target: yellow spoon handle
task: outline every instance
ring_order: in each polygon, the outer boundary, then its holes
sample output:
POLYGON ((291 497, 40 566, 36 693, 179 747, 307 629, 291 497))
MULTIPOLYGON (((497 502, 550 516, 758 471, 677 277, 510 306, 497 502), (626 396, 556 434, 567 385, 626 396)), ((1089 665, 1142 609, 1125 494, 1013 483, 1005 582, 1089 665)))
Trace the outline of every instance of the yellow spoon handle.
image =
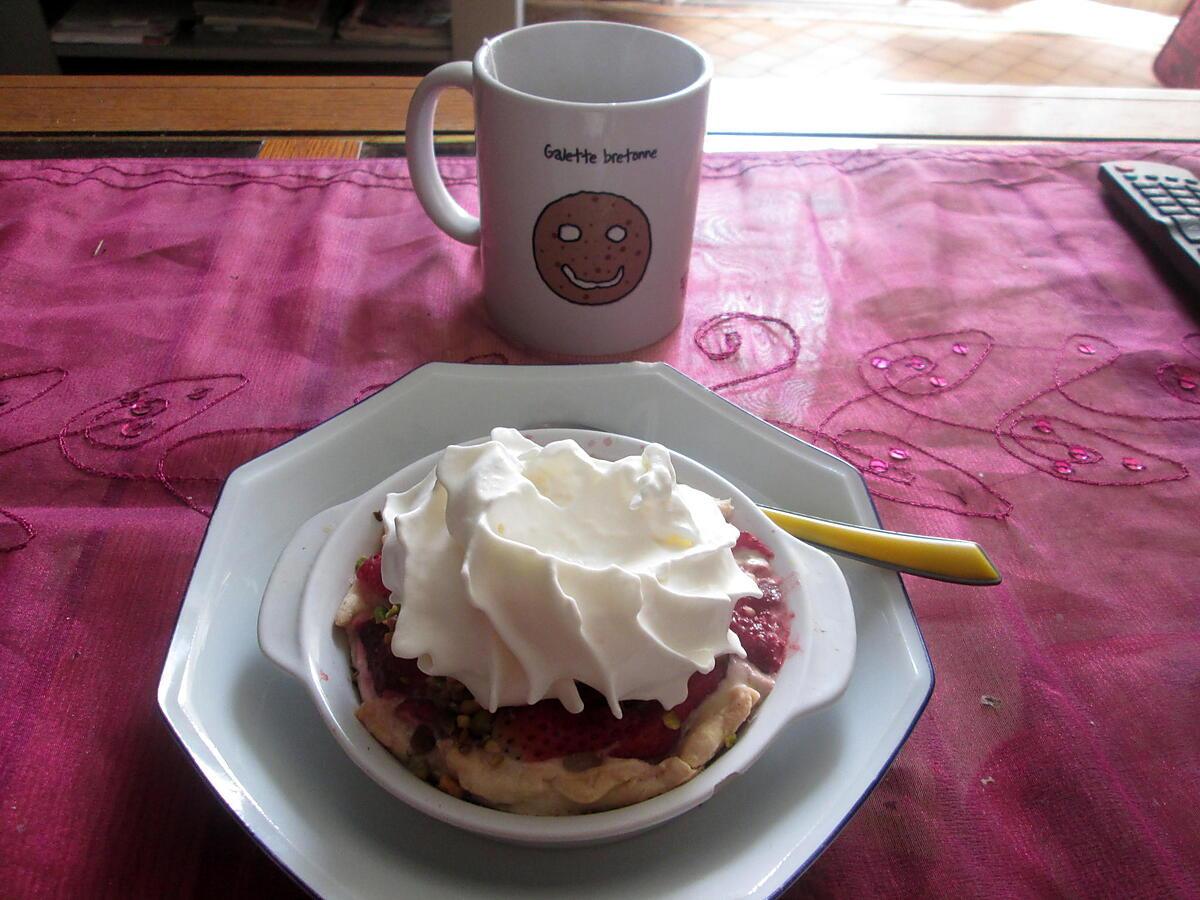
POLYGON ((923 577, 962 584, 986 586, 1000 583, 1001 576, 982 548, 976 542, 908 534, 847 524, 793 513, 763 506, 763 511, 774 523, 793 536, 827 550, 872 564, 923 577))

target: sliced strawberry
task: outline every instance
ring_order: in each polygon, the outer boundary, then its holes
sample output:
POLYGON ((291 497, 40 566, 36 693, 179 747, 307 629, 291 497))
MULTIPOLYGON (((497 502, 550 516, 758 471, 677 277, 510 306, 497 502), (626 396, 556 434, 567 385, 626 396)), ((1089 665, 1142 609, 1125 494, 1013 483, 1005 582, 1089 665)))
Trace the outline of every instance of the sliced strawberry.
POLYGON ((667 755, 680 736, 679 727, 691 714, 717 687, 724 677, 728 664, 728 657, 720 657, 710 673, 695 673, 689 679, 687 696, 683 702, 670 710, 676 729, 667 724, 667 714, 661 712, 661 705, 652 703, 654 715, 611 748, 610 756, 625 758, 654 759, 667 755))
POLYGON ((717 659, 712 671, 705 673, 697 672, 690 677, 688 684, 688 694, 684 701, 671 710, 682 723, 718 686, 725 676, 729 660, 728 656, 722 656, 717 659))
MULTIPOLYGON (((609 755, 624 758, 657 759, 668 753, 678 739, 680 732, 667 726, 663 706, 655 701, 629 701, 622 704, 623 717, 617 720, 605 704, 586 705, 582 713, 569 713, 558 700, 544 700, 532 706, 503 708, 497 716, 492 736, 519 752, 526 761, 539 761, 580 753, 607 750, 609 755)), ((724 676, 728 658, 721 657, 711 673, 692 675, 687 699, 671 710, 679 724, 714 690, 724 676)))
POLYGON ((386 597, 390 594, 382 581, 381 570, 381 554, 377 553, 373 556, 364 560, 357 568, 356 575, 359 584, 371 594, 386 597))
MULTIPOLYGON (((631 727, 620 740, 607 751, 610 756, 621 758, 656 759, 665 756, 671 749, 679 738, 679 730, 668 727, 664 720, 665 713, 660 704, 654 703, 647 713, 639 710, 636 724, 631 721, 631 727)), ((626 718, 631 718, 634 713, 626 713, 626 718)))
POLYGON ((735 550, 740 549, 746 549, 756 553, 764 557, 768 560, 773 559, 774 553, 763 542, 750 532, 742 531, 734 547, 735 550))
POLYGON ((526 760, 537 761, 588 751, 611 743, 611 714, 603 707, 587 707, 579 714, 570 714, 558 700, 545 700, 528 707, 509 707, 499 711, 493 729, 493 737, 510 746, 526 760))

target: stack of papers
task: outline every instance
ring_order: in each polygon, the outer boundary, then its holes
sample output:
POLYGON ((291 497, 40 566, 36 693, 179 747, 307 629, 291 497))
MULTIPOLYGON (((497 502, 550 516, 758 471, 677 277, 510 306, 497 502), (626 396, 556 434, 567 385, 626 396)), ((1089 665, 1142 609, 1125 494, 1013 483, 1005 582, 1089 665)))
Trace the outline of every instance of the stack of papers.
POLYGON ((450 12, 448 0, 356 0, 354 6, 338 26, 338 37, 343 43, 354 44, 398 46, 441 49, 450 47, 450 12))
POLYGON ((225 43, 268 44, 316 44, 329 42, 334 34, 329 0, 194 0, 194 10, 199 19, 195 31, 197 40, 225 43))
POLYGON ((134 45, 146 44, 155 45, 168 44, 177 32, 182 21, 190 16, 192 6, 185 0, 77 0, 51 29, 51 40, 56 43, 72 44, 91 43, 134 45))

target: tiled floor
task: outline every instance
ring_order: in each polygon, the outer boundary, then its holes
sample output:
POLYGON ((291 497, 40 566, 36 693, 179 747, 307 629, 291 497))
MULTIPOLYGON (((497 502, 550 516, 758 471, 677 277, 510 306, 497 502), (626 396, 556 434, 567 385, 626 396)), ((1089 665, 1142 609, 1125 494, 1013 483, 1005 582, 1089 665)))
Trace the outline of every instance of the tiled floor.
MULTIPOLYGON (((1157 85, 1150 67, 1175 21, 1168 14, 1083 0, 1036 0, 1014 4, 996 0, 971 0, 970 5, 941 0, 779 0, 755 5, 717 2, 670 4, 616 0, 527 0, 526 20, 532 22, 569 18, 598 18, 630 22, 676 33, 695 41, 713 56, 718 75, 737 77, 770 76, 848 82, 875 80, 1000 84, 1147 87, 1157 85)), ((1142 0, 1144 4, 1169 11, 1177 0, 1142 0)))

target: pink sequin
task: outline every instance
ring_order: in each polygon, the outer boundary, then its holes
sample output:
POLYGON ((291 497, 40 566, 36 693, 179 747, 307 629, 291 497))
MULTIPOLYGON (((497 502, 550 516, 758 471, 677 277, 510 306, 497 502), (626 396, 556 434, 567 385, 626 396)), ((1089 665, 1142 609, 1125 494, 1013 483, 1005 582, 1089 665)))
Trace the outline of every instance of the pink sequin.
POLYGON ((1053 432, 1053 426, 1047 419, 1038 419, 1032 426, 1034 430, 1044 434, 1049 434, 1053 432))
POLYGON ((1053 468, 1057 473, 1065 475, 1072 474, 1074 470, 1071 464, 1065 460, 1058 460, 1053 463, 1053 468))
POLYGON ((873 474, 882 474, 888 471, 890 467, 886 461, 878 458, 872 458, 869 462, 867 467, 873 474))
POLYGON ((892 459, 901 461, 910 459, 910 452, 898 447, 894 447, 889 450, 889 455, 892 459))
POLYGON ((1077 347, 1078 352, 1085 355, 1095 355, 1095 348, 1091 344, 1081 343, 1077 347))
POLYGON ((969 351, 968 346, 960 342, 953 344, 952 352, 958 355, 966 355, 969 351))
POLYGON ((144 399, 139 399, 129 406, 129 411, 131 415, 138 417, 143 417, 152 415, 156 415, 165 409, 169 404, 167 400, 160 398, 146 398, 144 399))
MULTIPOLYGON (((1164 362, 1156 369, 1155 376, 1159 385, 1176 400, 1193 406, 1200 405, 1200 396, 1197 392, 1197 387, 1200 382, 1200 369, 1187 363, 1164 362)), ((1171 415, 1156 416, 1148 417, 1160 421, 1183 421, 1200 419, 1196 413, 1179 415, 1179 407, 1171 406, 1171 415)))
POLYGON ((1145 470, 1146 466, 1134 457, 1124 457, 1121 461, 1123 467, 1130 471, 1139 472, 1145 470))
POLYGON ((943 377, 934 375, 930 377, 929 381, 931 385, 940 388, 945 388, 948 384, 947 380, 943 377))
POLYGON ((145 430, 153 425, 153 420, 143 420, 141 421, 133 421, 127 422, 120 426, 119 431, 122 437, 130 439, 140 436, 145 430))
POLYGON ((880 370, 884 370, 890 367, 890 360, 880 356, 876 356, 871 358, 870 362, 873 367, 880 370))

